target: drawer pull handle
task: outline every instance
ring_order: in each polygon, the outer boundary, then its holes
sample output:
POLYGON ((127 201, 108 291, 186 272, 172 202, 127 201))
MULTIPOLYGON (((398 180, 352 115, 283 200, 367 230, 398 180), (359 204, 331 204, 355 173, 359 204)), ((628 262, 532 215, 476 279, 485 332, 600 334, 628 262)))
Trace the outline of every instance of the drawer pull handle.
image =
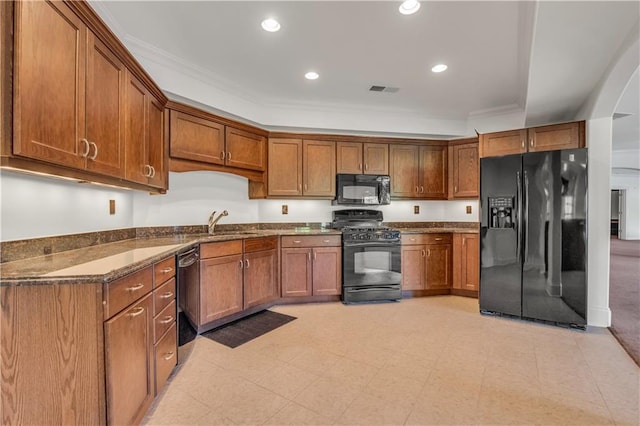
POLYGON ((416 241, 416 238, 410 238, 410 241, 416 241))
POLYGON ((224 160, 225 160, 226 155, 224 151, 222 151, 221 154, 221 159, 224 160))
POLYGON ((161 299, 165 299, 170 298, 174 295, 173 292, 167 292, 159 296, 161 299))
POLYGON ((241 260, 240 259, 239 264, 240 269, 243 269, 243 261, 241 260))
POLYGON ((134 292, 143 288, 144 286, 144 284, 142 283, 138 283, 138 284, 132 287, 128 287, 127 290, 133 292, 134 292))
POLYGON ((249 259, 245 259, 245 268, 249 268, 250 266, 250 264, 249 259))
POLYGON ((160 271, 164 274, 169 273, 173 271, 173 268, 172 267, 168 267, 163 269, 160 271))
POLYGON ((422 257, 425 257, 426 253, 425 250, 423 250, 421 251, 422 257))
POLYGON ((141 314, 145 311, 144 307, 138 307, 136 308, 127 315, 131 318, 133 318, 138 316, 141 314))
POLYGON ((297 243, 295 244, 301 243, 301 240, 293 240, 293 243, 297 243))
POLYGON ((323 240, 324 243, 330 243, 330 240, 323 240))
POLYGON ((88 157, 90 160, 94 160, 97 158, 98 154, 98 147, 96 143, 94 142, 89 142, 94 148, 95 150, 93 155, 88 157))
POLYGON ((91 149, 91 148, 90 144, 88 140, 84 138, 82 138, 81 141, 85 147, 86 147, 84 152, 81 155, 81 157, 87 158, 91 149))
POLYGON ((435 238, 435 241, 440 241, 443 239, 441 238, 435 238))
POLYGON ((170 323, 175 319, 171 316, 166 316, 165 319, 158 321, 162 324, 166 324, 170 323))
POLYGON ((168 352, 165 356, 164 354, 163 359, 167 361, 171 359, 171 357, 172 359, 175 353, 172 351, 170 352, 168 352))
POLYGON ((227 161, 231 161, 232 156, 231 152, 227 152, 227 161))

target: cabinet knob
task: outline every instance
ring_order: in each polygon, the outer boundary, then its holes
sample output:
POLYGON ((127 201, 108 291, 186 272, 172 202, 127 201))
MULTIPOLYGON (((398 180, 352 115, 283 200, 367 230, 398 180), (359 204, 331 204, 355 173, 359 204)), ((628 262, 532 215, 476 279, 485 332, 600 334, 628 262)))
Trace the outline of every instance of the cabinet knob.
POLYGON ((92 147, 93 145, 94 150, 95 150, 93 155, 88 157, 90 160, 94 160, 97 158, 98 154, 98 147, 96 143, 94 142, 89 142, 92 147))
POLYGON ((82 137, 81 141, 85 146, 85 150, 81 155, 81 157, 86 158, 88 157, 91 147, 89 142, 87 139, 83 138, 82 137))
POLYGON ((133 318, 138 316, 142 314, 145 310, 145 308, 143 307, 137 307, 128 314, 129 318, 133 318))
POLYGON ((167 292, 159 296, 161 299, 165 299, 170 298, 173 296, 173 292, 167 292))
POLYGON ((174 319, 173 316, 169 316, 171 315, 167 316, 162 320, 158 321, 162 324, 167 324, 173 322, 174 319))
POLYGON ((143 283, 139 283, 136 285, 131 287, 127 287, 127 290, 133 292, 134 292, 143 288, 144 286, 144 284, 143 283))

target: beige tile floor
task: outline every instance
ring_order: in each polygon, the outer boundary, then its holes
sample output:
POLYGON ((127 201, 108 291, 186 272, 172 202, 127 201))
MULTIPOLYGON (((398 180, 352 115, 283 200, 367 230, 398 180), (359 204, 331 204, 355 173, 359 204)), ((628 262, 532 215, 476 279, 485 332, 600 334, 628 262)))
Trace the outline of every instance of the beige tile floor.
POLYGON ((534 424, 639 424, 640 370, 606 329, 590 329, 586 332, 502 318, 482 316, 478 313, 477 300, 453 296, 407 299, 397 303, 356 305, 345 306, 339 303, 277 306, 271 310, 295 316, 296 320, 233 350, 200 336, 191 345, 189 357, 174 374, 145 419, 146 424, 216 425, 221 424, 313 425, 534 424))

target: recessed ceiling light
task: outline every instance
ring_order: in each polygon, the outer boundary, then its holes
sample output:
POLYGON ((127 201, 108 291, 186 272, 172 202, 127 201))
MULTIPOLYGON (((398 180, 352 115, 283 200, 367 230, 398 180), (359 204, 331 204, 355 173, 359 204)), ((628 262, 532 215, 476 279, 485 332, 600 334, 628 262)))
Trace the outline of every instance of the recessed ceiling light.
POLYGON ((448 68, 447 65, 443 64, 438 64, 431 68, 432 72, 437 73, 443 72, 444 71, 448 68))
POLYGON ((261 24, 262 28, 266 31, 270 32, 274 32, 278 31, 281 27, 281 26, 278 21, 272 18, 268 18, 264 20, 263 20, 261 24))
POLYGON ((305 78, 310 80, 314 80, 319 78, 319 74, 316 72, 312 71, 305 73, 305 78))
POLYGON ((399 7, 399 12, 404 15, 408 15, 416 13, 419 10, 420 6, 420 2, 416 0, 405 0, 399 7))

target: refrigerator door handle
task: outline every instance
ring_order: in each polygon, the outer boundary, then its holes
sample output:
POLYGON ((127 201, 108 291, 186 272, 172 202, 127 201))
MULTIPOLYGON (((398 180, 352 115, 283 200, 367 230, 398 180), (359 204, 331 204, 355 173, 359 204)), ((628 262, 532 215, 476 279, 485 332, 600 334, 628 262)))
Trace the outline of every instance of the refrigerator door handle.
POLYGON ((522 228, 521 218, 522 216, 522 195, 521 176, 519 171, 516 172, 517 188, 516 196, 517 214, 516 226, 517 226, 516 232, 517 240, 517 245, 516 249, 517 261, 521 263, 521 248, 522 240, 521 242, 522 228))
POLYGON ((524 176, 524 187, 522 203, 522 207, 524 211, 524 218, 522 224, 522 242, 524 249, 523 261, 526 262, 528 257, 527 254, 527 249, 526 247, 528 234, 529 214, 528 206, 529 178, 526 170, 523 172, 524 176))

